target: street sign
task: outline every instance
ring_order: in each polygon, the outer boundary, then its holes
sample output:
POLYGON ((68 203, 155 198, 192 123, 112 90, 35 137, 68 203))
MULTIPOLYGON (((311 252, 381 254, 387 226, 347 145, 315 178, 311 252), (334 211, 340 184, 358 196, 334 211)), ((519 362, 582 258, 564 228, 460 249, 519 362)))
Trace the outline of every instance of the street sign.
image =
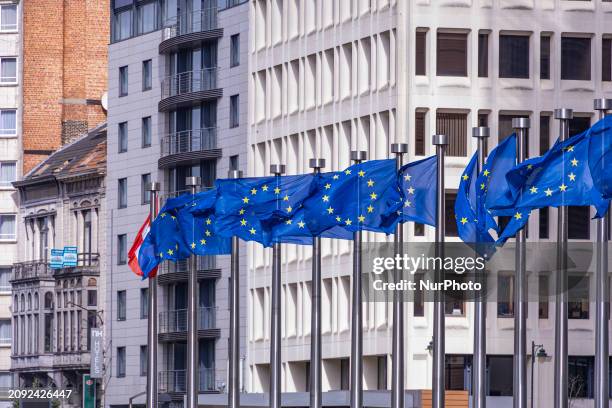
POLYGON ((103 361, 104 363, 103 354, 103 329, 99 328, 91 328, 91 347, 90 370, 90 377, 94 379, 97 378, 103 378, 103 361))
POLYGON ((83 374, 83 408, 96 408, 96 380, 91 378, 89 374, 83 374))
POLYGON ((63 252, 63 267, 76 267, 77 265, 77 247, 75 246, 65 246, 63 252))

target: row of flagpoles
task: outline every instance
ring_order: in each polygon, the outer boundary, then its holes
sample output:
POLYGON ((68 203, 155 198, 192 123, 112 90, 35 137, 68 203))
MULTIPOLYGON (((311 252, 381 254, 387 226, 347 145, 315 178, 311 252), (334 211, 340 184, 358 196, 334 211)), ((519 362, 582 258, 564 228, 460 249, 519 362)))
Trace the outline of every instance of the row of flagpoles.
MULTIPOLYGON (((567 226, 567 207, 560 205, 558 214, 557 261, 557 300, 555 304, 555 369, 554 407, 568 408, 568 391, 567 226)), ((608 333, 607 304, 609 296, 607 254, 609 216, 597 220, 596 327, 595 408, 608 407, 608 333)), ((526 322, 527 305, 526 288, 525 229, 519 229, 516 235, 516 274, 514 342, 514 408, 527 408, 527 369, 526 322)), ((362 269, 362 231, 358 229, 353 232, 353 272, 351 305, 350 408, 363 408, 363 396, 362 269)), ((312 272, 312 295, 310 389, 310 407, 322 408, 321 277, 321 236, 314 236, 312 242, 313 249, 312 272)), ((269 407, 281 408, 281 242, 274 242, 273 249, 271 293, 270 381, 269 407)), ((230 320, 228 406, 234 408, 240 407, 239 361, 240 355, 239 237, 231 237, 230 320)), ((196 256, 192 255, 188 280, 187 408, 196 408, 198 403, 197 270, 196 256)), ((474 348, 472 378, 473 408, 486 408, 486 345, 485 300, 483 296, 476 296, 474 308, 474 348)), ((445 312, 443 293, 437 290, 434 296, 433 337, 432 403, 434 408, 443 408, 445 396, 445 312)), ((393 312, 391 408, 404 408, 404 345, 405 339, 402 295, 398 291, 393 297, 393 312)), ((157 298, 156 283, 152 272, 149 284, 147 407, 157 407, 157 298)), ((444 135, 434 135, 432 141, 436 151, 437 187, 436 191, 435 232, 436 256, 444 258, 445 220, 444 165, 448 138, 444 135)), ((516 135, 516 163, 526 160, 526 149, 530 124, 529 119, 517 118, 512 122, 516 135)), ((479 127, 472 130, 478 145, 476 174, 481 174, 487 155, 485 148, 490 132, 488 128, 479 127)), ((560 122, 560 141, 569 138, 569 122, 574 115, 571 109, 557 109, 553 116, 560 122)), ((152 183, 148 188, 152 195, 149 222, 151 226, 157 215, 159 183, 152 183)), ((391 152, 395 155, 397 172, 403 168, 403 156, 408 150, 407 144, 398 143, 391 145, 391 152)), ((612 107, 612 99, 596 99, 594 106, 602 119, 612 107)), ((401 254, 403 243, 402 224, 396 223, 394 240, 395 252, 401 254)), ((314 174, 318 176, 325 165, 325 159, 316 158, 309 161, 314 174)), ((351 160, 356 164, 366 161, 367 153, 363 151, 351 151, 351 160)), ((186 183, 194 196, 200 182, 199 178, 189 177, 186 183)), ((279 180, 285 169, 285 165, 271 165, 271 173, 279 180)), ((242 179, 241 171, 231 171, 228 179, 242 179)), ((436 280, 441 280, 443 271, 439 269, 435 271, 436 280)), ((400 272, 395 270, 395 280, 401 279, 400 272)), ((486 276, 476 276, 484 284, 486 276)))

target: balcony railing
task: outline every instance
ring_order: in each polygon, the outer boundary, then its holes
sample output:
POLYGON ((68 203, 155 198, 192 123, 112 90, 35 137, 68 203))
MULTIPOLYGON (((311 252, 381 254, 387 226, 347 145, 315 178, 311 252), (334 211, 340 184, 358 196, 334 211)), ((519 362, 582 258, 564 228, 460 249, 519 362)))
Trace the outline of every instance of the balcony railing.
MULTIPOLYGON (((186 370, 172 370, 170 371, 163 371, 159 373, 159 386, 160 392, 173 393, 182 393, 186 392, 186 370)), ((216 391, 215 384, 215 368, 205 368, 199 370, 199 392, 207 392, 216 391)))
POLYGON ((77 256, 77 266, 80 267, 84 267, 99 266, 100 254, 98 253, 78 253, 77 256))
MULTIPOLYGON (((189 260, 180 260, 175 262, 167 261, 162 263, 158 269, 158 274, 189 272, 189 260)), ((216 256, 210 255, 205 256, 197 256, 197 266, 198 270, 209 270, 216 269, 216 256)))
POLYGON ((12 280, 26 279, 48 277, 50 278, 53 277, 53 270, 50 268, 49 263, 43 260, 44 261, 33 261, 17 263, 13 264, 13 269, 12 280))
POLYGON ((215 67, 194 71, 189 71, 169 76, 163 79, 162 84, 162 99, 187 93, 212 90, 217 88, 217 68, 215 67))
MULTIPOLYGON (((178 310, 172 310, 159 313, 159 319, 160 333, 170 333, 183 332, 187 331, 187 309, 182 309, 178 310)), ((198 311, 198 329, 202 330, 215 328, 216 322, 216 307, 200 307, 198 311)))
POLYGON ((181 153, 194 152, 214 149, 217 147, 216 128, 202 128, 204 129, 187 130, 174 133, 164 136, 161 141, 161 157, 181 153))
POLYGON ((172 17, 165 21, 162 36, 163 41, 182 35, 205 31, 212 30, 217 28, 218 14, 218 9, 213 7, 186 13, 182 13, 178 16, 172 17))

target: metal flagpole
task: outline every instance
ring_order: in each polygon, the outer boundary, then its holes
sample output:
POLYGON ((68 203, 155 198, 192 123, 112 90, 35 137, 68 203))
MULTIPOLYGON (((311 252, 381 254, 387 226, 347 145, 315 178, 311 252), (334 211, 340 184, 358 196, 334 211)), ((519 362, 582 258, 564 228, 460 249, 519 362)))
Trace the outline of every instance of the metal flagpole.
MULTIPOLYGON (((197 256, 192 255, 189 260, 190 265, 188 275, 188 290, 187 331, 187 383, 186 408, 198 408, 199 381, 198 336, 198 291, 197 268, 197 256)), ((189 187, 191 194, 195 194, 197 188, 201 183, 200 177, 186 177, 186 186, 189 187)))
MULTIPOLYGON (((147 373, 146 406, 149 408, 156 408, 158 399, 157 372, 158 331, 157 318, 157 285, 155 277, 150 277, 148 284, 148 319, 147 348, 147 373)), ((160 189, 160 183, 156 182, 151 182, 146 187, 150 194, 150 214, 149 212, 150 225, 152 225, 157 213, 157 209, 158 193, 160 189)))
MULTIPOLYGON (((432 390, 432 408, 444 408, 445 402, 445 300, 443 291, 437 290, 434 293, 434 304, 433 351, 432 390)), ((433 135, 432 142, 436 149, 437 165, 436 221, 435 239, 436 245, 435 249, 436 257, 442 259, 444 256, 445 224, 445 204, 444 167, 446 147, 449 143, 446 135, 433 135)), ((435 277, 435 281, 439 283, 443 282, 443 270, 436 264, 435 277)))
MULTIPOLYGON (((228 408, 240 408, 240 402, 240 319, 240 303, 239 238, 234 236, 231 242, 231 257, 230 264, 231 268, 230 277, 230 297, 229 301, 230 309, 229 357, 228 408)), ((228 178, 233 179, 242 178, 242 171, 237 170, 233 170, 228 173, 228 178)))
MULTIPOLYGON (((362 231, 357 231, 353 233, 353 275, 352 284, 351 327, 350 388, 350 404, 351 408, 362 408, 363 404, 363 328, 362 291, 362 231)), ((367 152, 363 151, 351 151, 350 156, 352 161, 357 164, 367 159, 367 152)))
MULTIPOLYGON (((562 206, 558 208, 557 259, 557 273, 556 286, 557 298, 555 304, 555 349, 554 372, 555 383, 554 386, 554 406, 558 408, 568 408, 568 326, 567 263, 568 221, 568 212, 567 207, 562 206)), ((569 122, 573 117, 573 111, 570 109, 556 109, 554 112, 554 118, 559 120, 560 126, 560 140, 566 140, 569 136, 569 122)))
MULTIPOLYGON (((477 281, 483 286, 480 294, 475 296, 474 309, 474 343, 472 375, 473 380, 472 384, 473 408, 486 408, 486 300, 484 296, 486 281, 485 271, 483 269, 482 273, 476 276, 477 281)), ((477 173, 478 175, 484 166, 487 154, 486 141, 490 134, 490 129, 487 127, 474 127, 471 135, 477 139, 478 158, 477 167, 477 173)))
MULTIPOLYGON (((321 299, 322 293, 321 270, 321 237, 313 237, 312 274, 311 331, 310 376, 310 408, 322 408, 322 354, 321 323, 321 299)), ((310 160, 310 165, 315 175, 320 173, 321 169, 325 167, 325 159, 314 158, 310 160)))
MULTIPOLYGON (((609 211, 604 218, 597 219, 597 246, 596 293, 596 331, 595 336, 596 340, 595 349, 595 408, 608 408, 609 404, 609 327, 608 319, 609 301, 608 259, 608 244, 609 238, 608 234, 609 216, 609 211)), ((609 110, 612 110, 612 99, 602 99, 594 99, 594 109, 599 112, 599 118, 603 119, 609 110)))
MULTIPOLYGON (((281 355, 281 300, 281 244, 276 242, 273 246, 272 280, 271 285, 271 310, 270 365, 270 398, 269 402, 270 408, 281 408, 281 366, 282 362, 281 355)), ((285 173, 285 165, 280 164, 270 165, 270 172, 278 178, 285 173)))
MULTIPOLYGON (((514 397, 512 405, 516 408, 527 408, 527 342, 526 338, 527 326, 527 297, 526 254, 526 232, 524 228, 516 233, 515 278, 514 305, 515 309, 514 320, 514 364, 513 369, 514 373, 513 390, 514 397)), ((517 163, 523 162, 527 157, 528 130, 530 126, 530 122, 528 118, 514 118, 512 121, 512 126, 515 130, 517 137, 516 141, 517 145, 517 163)))
MULTIPOLYGON (((392 372, 392 389, 391 408, 404 408, 404 311, 403 294, 399 291, 394 291, 393 304, 393 336, 392 351, 393 355, 392 372)), ((396 155, 396 166, 398 173, 403 165, 403 154, 407 153, 408 149, 408 145, 404 143, 395 143, 391 145, 391 152, 396 155)), ((403 254, 403 224, 399 222, 396 227, 394 239, 395 256, 403 254)), ((395 269, 395 281, 399 282, 402 277, 401 269, 395 269)))

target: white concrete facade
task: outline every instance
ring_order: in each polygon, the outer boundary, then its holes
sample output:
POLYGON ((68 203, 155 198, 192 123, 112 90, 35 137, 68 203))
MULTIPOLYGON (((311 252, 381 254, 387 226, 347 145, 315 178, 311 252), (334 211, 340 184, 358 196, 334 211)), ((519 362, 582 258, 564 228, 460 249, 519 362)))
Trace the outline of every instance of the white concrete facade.
MULTIPOLYGON (((612 69, 604 65, 603 46, 612 35, 612 2, 595 1, 418 0, 362 0, 306 1, 252 0, 251 5, 249 176, 266 176, 270 163, 286 163, 289 174, 308 172, 308 159, 317 156, 327 159, 327 170, 338 170, 349 165, 349 150, 367 150, 369 158, 389 158, 389 144, 396 141, 409 143, 409 153, 404 160, 413 161, 434 153, 430 139, 440 125, 438 114, 457 114, 462 128, 454 137, 462 138, 465 149, 447 160, 445 188, 450 192, 456 191, 461 173, 477 146, 470 129, 486 121, 491 130, 490 150, 498 143, 499 117, 525 115, 531 118, 529 149, 532 157, 539 153, 541 138, 553 144, 558 126, 552 117, 554 108, 573 108, 576 116, 594 123, 593 98, 612 97, 612 82, 601 74, 612 69), (459 76, 437 75, 437 33, 461 34, 465 45, 465 73, 459 76), (500 36, 519 35, 528 38, 527 78, 506 78, 500 69, 500 36), (562 79, 562 42, 564 38, 590 38, 589 79, 562 79), (541 36, 550 37, 549 80, 541 77, 541 36), (486 77, 479 73, 479 34, 488 34, 486 77), (549 137, 541 136, 541 117, 549 117, 549 137), (425 48, 417 50, 417 32, 425 32, 425 48)), ((323 391, 344 388, 350 350, 350 292, 351 250, 349 242, 323 242, 323 391)), ((283 312, 283 392, 306 391, 310 345, 310 248, 284 244, 282 308, 283 312)), ((271 251, 249 244, 249 391, 268 392, 271 251)), ((392 314, 390 304, 364 303, 364 386, 367 390, 390 387, 392 314)), ((433 331, 431 304, 425 303, 423 316, 415 316, 411 303, 406 304, 406 389, 431 388, 431 355, 427 349, 433 331)), ((446 353, 457 357, 472 354, 473 306, 467 301, 460 316, 447 316, 446 353)), ((513 351, 513 320, 498 315, 498 304, 490 301, 487 312, 488 354, 511 358, 513 351)), ((587 318, 570 320, 569 356, 594 356, 594 306, 591 302, 587 318)), ((549 303, 548 318, 539 318, 537 302, 529 303, 528 341, 544 344, 549 356, 554 354, 554 305, 549 303)), ((536 363, 536 407, 552 407, 553 361, 550 356, 536 363)), ((556 210, 549 211, 548 239, 538 237, 539 219, 537 212, 530 220, 531 239, 554 242, 556 235, 556 210)), ((421 235, 410 222, 405 225, 408 241, 434 241, 434 229, 426 227, 421 235)), ((592 221, 583 241, 595 240, 595 225, 592 221)), ((496 398, 494 406, 504 406, 512 400, 502 395, 496 398)), ((542 270, 530 274, 530 283, 536 288, 542 270)), ((593 406, 588 396, 576 400, 576 406, 593 406)), ((386 239, 367 234, 367 241, 386 239)), ((594 281, 589 279, 590 294, 595 292, 594 281)))

